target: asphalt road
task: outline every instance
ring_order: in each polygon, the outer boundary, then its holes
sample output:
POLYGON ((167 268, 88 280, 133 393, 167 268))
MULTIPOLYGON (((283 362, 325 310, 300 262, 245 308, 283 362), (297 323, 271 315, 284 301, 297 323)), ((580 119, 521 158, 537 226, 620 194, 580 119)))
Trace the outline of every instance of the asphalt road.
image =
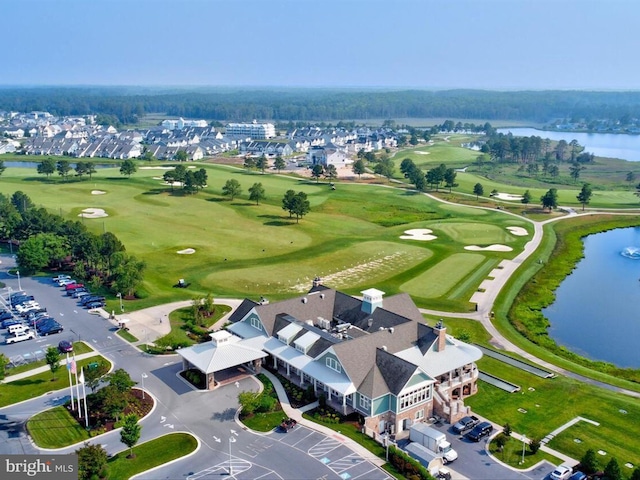
MULTIPOLYGON (((142 476, 149 479, 214 478, 229 472, 230 460, 234 478, 317 479, 341 479, 360 478, 377 480, 389 478, 387 474, 352 451, 340 442, 300 426, 285 436, 276 432, 266 435, 259 435, 244 429, 234 420, 238 408, 237 395, 241 390, 258 390, 259 383, 251 377, 211 392, 194 391, 178 374, 182 364, 179 355, 157 357, 145 354, 115 335, 115 328, 111 322, 90 314, 47 278, 22 278, 19 286, 37 299, 65 328, 62 333, 10 345, 0 345, 0 351, 10 357, 43 356, 48 345, 56 345, 62 339, 85 341, 114 363, 114 368, 125 368, 133 379, 156 399, 156 407, 142 422, 141 442, 172 432, 190 432, 200 440, 200 446, 195 454, 142 476), (301 445, 293 445, 291 440, 304 433, 301 445)), ((27 419, 38 412, 61 404, 68 400, 68 392, 64 390, 0 409, 0 453, 39 453, 39 449, 31 443, 25 429, 27 419)), ((116 430, 91 440, 102 445, 111 455, 125 449, 116 430)), ((0 257, 0 280, 14 291, 18 290, 18 279, 6 273, 15 264, 12 257, 5 255, 0 257)), ((77 445, 58 451, 67 454, 77 449, 77 445)))

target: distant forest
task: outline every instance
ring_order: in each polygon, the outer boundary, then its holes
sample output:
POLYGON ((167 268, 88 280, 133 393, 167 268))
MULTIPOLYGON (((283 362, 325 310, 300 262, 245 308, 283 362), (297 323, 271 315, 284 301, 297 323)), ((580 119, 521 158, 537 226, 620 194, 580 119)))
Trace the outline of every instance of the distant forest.
POLYGON ((122 123, 135 124, 141 116, 148 113, 164 113, 172 117, 201 118, 213 121, 234 121, 267 120, 275 122, 302 121, 310 122, 352 120, 412 118, 443 118, 534 121, 544 123, 556 119, 611 120, 640 118, 640 92, 538 91, 499 91, 467 90, 429 91, 425 90, 327 89, 289 89, 177 88, 169 89, 137 87, 42 87, 22 88, 2 87, 0 91, 0 110, 13 111, 47 111, 56 115, 76 115, 97 114, 108 115, 122 123))

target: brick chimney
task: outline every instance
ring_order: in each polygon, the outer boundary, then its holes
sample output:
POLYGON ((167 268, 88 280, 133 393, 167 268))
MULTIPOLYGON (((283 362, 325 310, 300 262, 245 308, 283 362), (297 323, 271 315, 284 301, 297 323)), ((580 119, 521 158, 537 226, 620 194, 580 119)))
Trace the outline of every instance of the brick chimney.
POLYGON ((444 351, 446 344, 446 328, 443 324, 442 319, 436 323, 433 329, 434 333, 437 335, 436 346, 436 352, 440 352, 444 351))

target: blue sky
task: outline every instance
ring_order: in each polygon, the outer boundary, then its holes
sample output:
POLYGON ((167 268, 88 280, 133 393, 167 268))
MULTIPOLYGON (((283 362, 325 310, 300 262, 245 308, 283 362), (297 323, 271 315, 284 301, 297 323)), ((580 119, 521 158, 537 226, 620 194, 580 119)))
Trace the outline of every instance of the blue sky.
POLYGON ((233 0, 0 0, 3 36, 0 75, 0 85, 180 85, 468 88, 501 89, 640 89, 639 34, 640 2, 631 0, 233 0))

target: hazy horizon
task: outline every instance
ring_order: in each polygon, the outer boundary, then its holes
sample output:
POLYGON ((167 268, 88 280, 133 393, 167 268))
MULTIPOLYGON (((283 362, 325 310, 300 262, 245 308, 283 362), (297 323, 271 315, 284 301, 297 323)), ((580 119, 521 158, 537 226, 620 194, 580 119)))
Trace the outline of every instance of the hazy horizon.
POLYGON ((226 0, 56 0, 23 0, 2 5, 5 46, 0 84, 5 87, 101 87, 105 86, 179 88, 272 88, 472 90, 522 91, 527 90, 634 91, 640 89, 637 53, 636 19, 640 17, 640 3, 629 0, 462 0, 454 3, 413 0, 384 1, 380 0, 248 0, 241 2, 226 0))

